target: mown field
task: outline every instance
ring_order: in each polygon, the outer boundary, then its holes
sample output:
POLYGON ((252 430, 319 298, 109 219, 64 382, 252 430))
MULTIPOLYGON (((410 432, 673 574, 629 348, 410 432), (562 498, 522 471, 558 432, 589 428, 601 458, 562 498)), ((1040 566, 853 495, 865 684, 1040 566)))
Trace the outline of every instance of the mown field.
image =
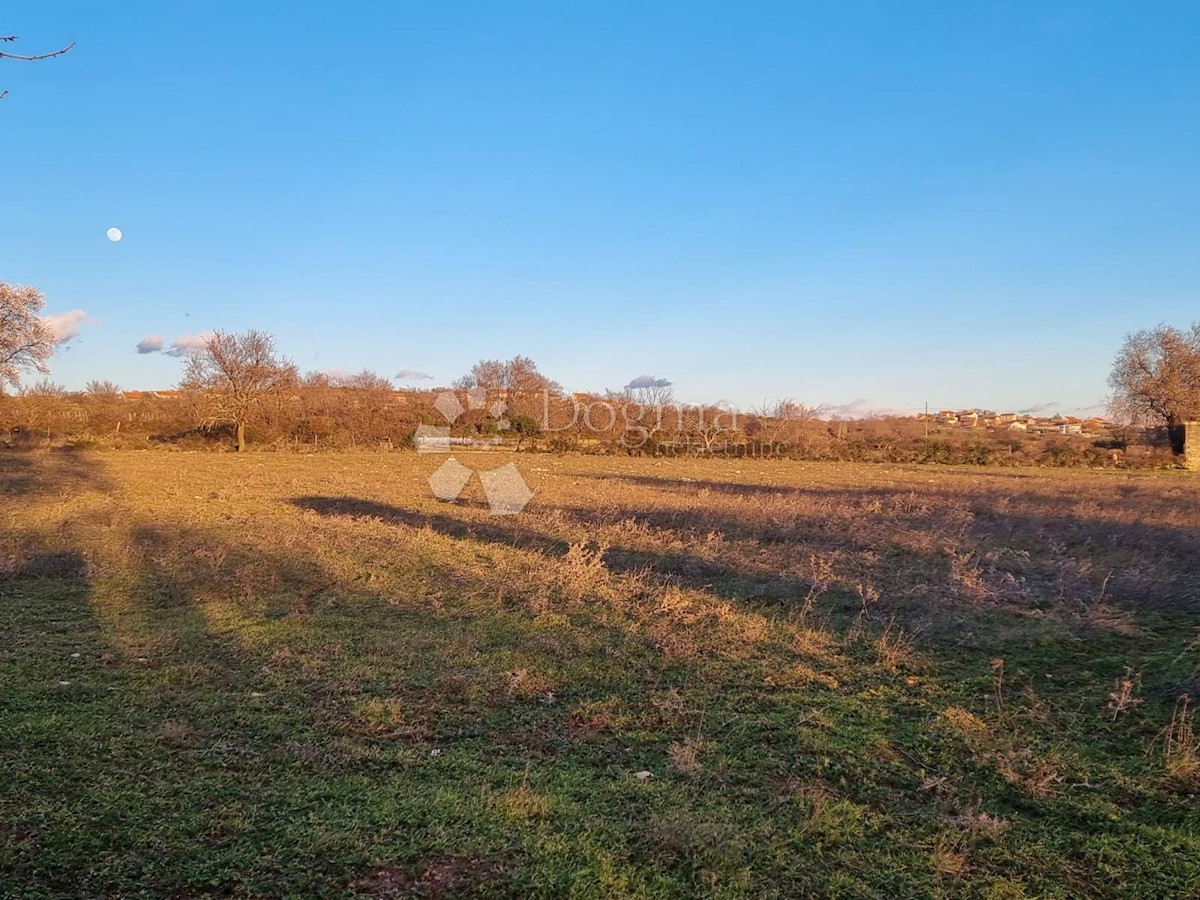
MULTIPOLYGON (((519 517, 491 517, 476 479, 458 504, 435 501, 424 478, 443 460, 404 453, 328 455, 0 452, 0 897, 487 896, 1128 896, 1200 896, 1200 767, 1189 700, 1200 680, 1200 478, 1182 473, 1046 472, 777 462, 516 456, 537 497, 519 517)), ((508 455, 459 455, 476 470, 498 468, 508 455)))

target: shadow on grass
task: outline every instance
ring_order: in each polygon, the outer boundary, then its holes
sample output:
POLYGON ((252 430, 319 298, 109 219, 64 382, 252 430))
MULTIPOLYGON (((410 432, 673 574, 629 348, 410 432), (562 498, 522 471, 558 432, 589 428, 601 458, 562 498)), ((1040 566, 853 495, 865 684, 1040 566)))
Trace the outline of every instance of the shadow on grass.
MULTIPOLYGON (((552 556, 565 556, 571 548, 570 542, 532 525, 533 519, 518 517, 480 521, 418 511, 364 498, 305 496, 288 501, 294 506, 328 517, 369 518, 413 528, 430 528, 446 537, 536 551, 552 556)), ((685 586, 709 591, 725 599, 752 600, 780 600, 804 598, 812 586, 811 582, 770 573, 756 572, 722 564, 701 556, 682 552, 653 552, 627 546, 613 546, 606 549, 603 559, 607 568, 614 573, 642 574, 648 573, 673 580, 685 586)), ((569 514, 582 516, 579 510, 568 510, 569 514)))
POLYGON ((708 530, 762 544, 791 544, 807 549, 831 549, 890 557, 894 573, 907 568, 942 585, 949 579, 951 549, 1007 556, 996 574, 1026 583, 1039 603, 1067 598, 1082 600, 1107 599, 1136 611, 1147 608, 1176 612, 1200 608, 1200 519, 1193 490, 1185 483, 1169 494, 1147 492, 1145 478, 1135 477, 1122 484, 1114 503, 1109 480, 1096 492, 1096 483, 1082 475, 1067 492, 1062 482, 1044 485, 1037 474, 948 469, 924 492, 913 486, 815 487, 677 480, 659 476, 616 476, 614 480, 657 489, 666 501, 652 506, 624 504, 570 508, 570 515, 582 524, 603 525, 626 519, 694 537, 708 530), (730 496, 728 510, 713 505, 702 510, 670 500, 681 495, 693 499, 702 490, 730 496), (905 534, 920 536, 928 545, 943 541, 947 553, 917 554, 901 539, 905 534), (828 509, 859 522, 839 523, 821 514, 828 509), (1020 491, 993 482, 999 478, 1018 480, 1020 491), (767 497, 778 503, 766 511, 753 505, 767 497), (958 549, 950 546, 957 530, 958 549))
POLYGON ((42 495, 71 493, 87 490, 109 490, 113 486, 101 462, 94 456, 85 452, 68 449, 26 451, 22 450, 0 450, 0 494, 10 498, 24 498, 42 495))

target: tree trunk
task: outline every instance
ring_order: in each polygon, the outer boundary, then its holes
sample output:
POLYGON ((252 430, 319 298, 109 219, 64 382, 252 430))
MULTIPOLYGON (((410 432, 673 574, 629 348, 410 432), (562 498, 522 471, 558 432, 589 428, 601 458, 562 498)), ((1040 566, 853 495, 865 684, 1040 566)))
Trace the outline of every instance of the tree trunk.
POLYGON ((1173 453, 1177 455, 1183 454, 1185 450, 1186 431, 1182 420, 1177 417, 1173 416, 1168 421, 1167 430, 1173 453))
POLYGON ((245 433, 245 426, 244 422, 239 421, 236 423, 237 445, 237 449, 239 453, 244 452, 246 448, 245 433))

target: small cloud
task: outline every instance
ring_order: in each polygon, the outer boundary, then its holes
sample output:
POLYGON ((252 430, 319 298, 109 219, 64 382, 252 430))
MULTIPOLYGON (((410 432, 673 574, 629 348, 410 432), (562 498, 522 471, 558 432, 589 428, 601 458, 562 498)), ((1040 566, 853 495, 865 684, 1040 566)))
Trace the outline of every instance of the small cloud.
POLYGON ((164 341, 161 335, 153 334, 147 336, 140 340, 136 346, 137 353, 141 355, 156 353, 163 351, 164 341))
POLYGON ((1062 404, 1056 401, 1040 403, 1018 411, 1026 415, 1035 415, 1041 413, 1049 412, 1057 410, 1061 408, 1062 404))
POLYGON ((50 328, 54 335, 57 344, 65 344, 78 336, 83 325, 95 321, 82 310, 77 309, 69 312, 45 317, 43 321, 50 328))
POLYGON ((673 383, 669 380, 664 378, 660 378, 650 375, 641 375, 632 379, 624 388, 631 390, 639 389, 671 387, 673 383))
POLYGON ((816 408, 817 418, 860 419, 896 417, 907 417, 916 415, 920 410, 913 408, 881 407, 871 406, 869 399, 859 398, 848 403, 840 404, 822 404, 816 408))
POLYGON ((395 376, 396 380, 404 382, 415 381, 432 380, 433 376, 427 373, 418 370, 405 368, 398 371, 395 376))
POLYGON ((186 334, 179 337, 164 351, 167 355, 174 357, 188 356, 203 350, 208 342, 213 336, 212 331, 196 335, 186 334))
POLYGON ((145 336, 137 345, 137 352, 142 355, 162 352, 168 356, 177 358, 191 355, 204 349, 208 340, 213 336, 213 332, 206 332, 198 335, 185 334, 175 339, 170 345, 166 345, 162 337, 156 334, 145 336))

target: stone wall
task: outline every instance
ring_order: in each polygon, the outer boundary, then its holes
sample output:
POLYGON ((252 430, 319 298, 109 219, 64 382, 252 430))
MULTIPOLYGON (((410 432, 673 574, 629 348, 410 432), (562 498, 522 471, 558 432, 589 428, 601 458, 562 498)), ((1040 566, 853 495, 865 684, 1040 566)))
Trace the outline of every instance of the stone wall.
POLYGON ((1190 470, 1200 471, 1200 422, 1187 422, 1185 426, 1185 467, 1190 470))

